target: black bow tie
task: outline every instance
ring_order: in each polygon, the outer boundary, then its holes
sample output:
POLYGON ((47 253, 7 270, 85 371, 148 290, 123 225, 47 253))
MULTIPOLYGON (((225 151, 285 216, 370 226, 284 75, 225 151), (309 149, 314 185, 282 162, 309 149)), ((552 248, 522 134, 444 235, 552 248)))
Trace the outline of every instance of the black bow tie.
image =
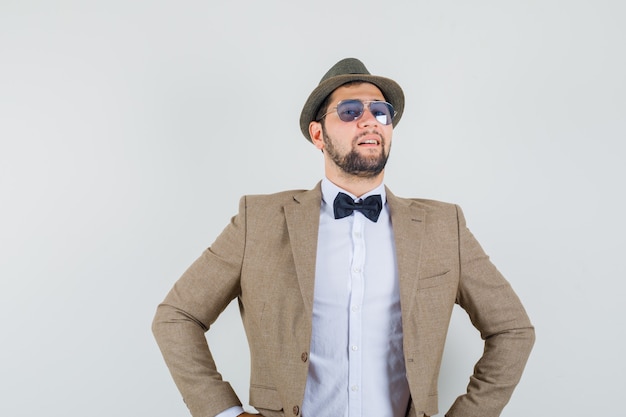
POLYGON ((376 222, 380 214, 382 207, 382 199, 380 195, 373 195, 368 197, 364 200, 360 200, 356 203, 349 195, 339 192, 334 201, 334 211, 335 219, 340 219, 348 216, 352 214, 354 210, 358 210, 371 221, 376 222))

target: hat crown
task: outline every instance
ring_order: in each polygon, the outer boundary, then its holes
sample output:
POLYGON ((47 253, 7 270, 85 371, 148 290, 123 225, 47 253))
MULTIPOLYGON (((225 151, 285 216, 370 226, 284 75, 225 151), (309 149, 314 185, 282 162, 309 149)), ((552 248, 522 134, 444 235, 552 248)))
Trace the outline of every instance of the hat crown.
POLYGON ((337 63, 327 71, 320 81, 320 84, 325 81, 333 77, 342 75, 351 74, 362 74, 371 75, 363 63, 359 60, 355 58, 345 58, 337 63))

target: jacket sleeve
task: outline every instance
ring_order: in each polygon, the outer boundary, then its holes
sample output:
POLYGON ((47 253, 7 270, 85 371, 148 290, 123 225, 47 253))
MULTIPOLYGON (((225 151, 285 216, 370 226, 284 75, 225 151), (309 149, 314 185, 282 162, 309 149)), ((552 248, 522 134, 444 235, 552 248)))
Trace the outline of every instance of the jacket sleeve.
POLYGON ((459 234, 460 279, 456 301, 468 314, 473 324, 479 331, 484 342, 484 353, 476 364, 465 395, 458 397, 446 415, 448 417, 497 417, 508 402, 516 385, 519 381, 535 340, 534 329, 519 299, 509 284, 491 262, 467 227, 461 209, 457 207, 459 234))
POLYGON ((230 302, 240 294, 240 278, 245 246, 246 214, 245 197, 240 200, 239 214, 235 216, 215 241, 187 270, 177 282, 157 309, 152 326, 152 330, 170 372, 187 406, 194 417, 206 417, 213 416, 232 406, 242 405, 229 383, 223 381, 217 369, 204 334, 230 302))

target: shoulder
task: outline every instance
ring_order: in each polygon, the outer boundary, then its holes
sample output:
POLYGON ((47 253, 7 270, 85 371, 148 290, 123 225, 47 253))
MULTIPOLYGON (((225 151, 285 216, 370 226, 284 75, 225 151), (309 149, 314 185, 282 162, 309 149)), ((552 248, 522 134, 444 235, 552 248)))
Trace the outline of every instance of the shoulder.
POLYGON ((457 204, 430 199, 420 198, 409 198, 397 197, 392 193, 387 190, 387 198, 392 216, 405 216, 410 217, 419 221, 424 221, 431 225, 436 225, 450 227, 457 227, 465 222, 462 210, 457 204))
POLYGON ((427 210, 443 210, 456 209, 457 205, 453 203, 435 200, 430 199, 418 198, 398 198, 401 200, 407 201, 409 204, 414 205, 427 210))
POLYGON ((245 195, 240 199, 239 216, 244 216, 246 222, 250 228, 269 233, 275 233, 283 227, 289 214, 294 215, 295 213, 297 219, 307 219, 317 216, 319 219, 319 212, 321 204, 321 193, 317 187, 312 190, 304 190, 300 189, 288 190, 270 194, 245 195))
POLYGON ((453 203, 440 201, 431 199, 419 198, 410 198, 395 196, 387 187, 386 192, 388 201, 394 205, 415 208, 425 210, 426 212, 439 211, 458 211, 458 206, 453 203))
POLYGON ((290 202, 299 200, 304 195, 315 192, 314 190, 296 189, 291 190, 287 190, 269 194, 251 194, 243 196, 242 198, 246 203, 246 205, 283 205, 290 202))
POLYGON ((264 194, 246 195, 241 198, 240 203, 240 209, 249 213, 256 213, 262 215, 266 215, 272 213, 276 214, 281 213, 288 207, 295 207, 308 208, 315 207, 319 210, 321 202, 321 192, 319 184, 310 190, 299 189, 287 190, 269 194, 264 194))

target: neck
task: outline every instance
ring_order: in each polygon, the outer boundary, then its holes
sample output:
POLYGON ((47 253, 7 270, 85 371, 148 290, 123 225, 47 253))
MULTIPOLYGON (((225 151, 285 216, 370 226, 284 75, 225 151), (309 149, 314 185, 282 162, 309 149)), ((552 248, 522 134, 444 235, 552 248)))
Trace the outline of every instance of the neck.
POLYGON ((344 173, 333 173, 326 171, 326 176, 332 183, 358 197, 360 197, 381 185, 384 177, 384 171, 374 177, 370 177, 366 178, 344 173))

